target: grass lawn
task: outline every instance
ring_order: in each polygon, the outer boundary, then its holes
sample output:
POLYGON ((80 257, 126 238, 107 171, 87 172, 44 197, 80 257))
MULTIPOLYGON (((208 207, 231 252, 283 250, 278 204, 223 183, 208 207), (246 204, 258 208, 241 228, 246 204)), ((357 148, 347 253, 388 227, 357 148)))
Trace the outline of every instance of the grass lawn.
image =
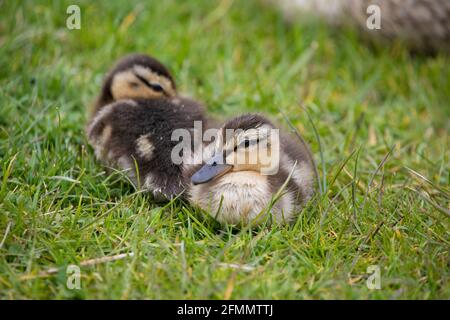
POLYGON ((319 23, 284 24, 278 12, 255 1, 0 1, 0 299, 86 298, 91 299, 141 299, 168 298, 237 299, 260 298, 289 299, 417 299, 450 299, 449 245, 450 153, 450 57, 441 54, 432 57, 412 56, 400 45, 371 47, 363 44, 353 30, 336 30, 319 23), (96 160, 84 134, 86 110, 99 90, 105 72, 117 58, 132 51, 152 54, 171 67, 181 92, 204 102, 212 114, 230 117, 248 111, 259 111, 282 123, 281 109, 312 146, 320 172, 323 195, 317 195, 292 226, 236 230, 220 224, 178 199, 167 204, 154 204, 149 196, 135 191, 119 171, 109 176, 96 160), (66 29, 66 8, 73 3, 81 7, 82 30, 66 29), (71 289, 66 286, 66 269, 69 264, 81 265, 81 290, 71 289), (366 284, 368 266, 380 267, 381 290, 369 290, 366 284))

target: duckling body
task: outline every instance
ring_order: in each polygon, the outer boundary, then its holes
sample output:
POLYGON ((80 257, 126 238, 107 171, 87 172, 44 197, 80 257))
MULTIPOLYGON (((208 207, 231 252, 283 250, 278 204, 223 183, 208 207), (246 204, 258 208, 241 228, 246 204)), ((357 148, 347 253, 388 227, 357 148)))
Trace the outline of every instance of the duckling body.
POLYGON ((87 127, 87 134, 89 142, 94 148, 97 159, 106 165, 126 171, 135 185, 152 193, 157 200, 169 199, 183 191, 183 180, 181 164, 172 162, 171 151, 178 141, 172 141, 172 133, 177 129, 187 129, 191 135, 194 131, 194 121, 206 122, 204 115, 204 107, 198 102, 177 95, 173 78, 164 66, 155 59, 144 55, 130 55, 119 61, 106 78, 101 93, 96 102, 93 113, 87 127))
POLYGON ((276 129, 267 119, 259 115, 250 114, 235 118, 225 123, 218 133, 223 139, 222 146, 208 146, 205 151, 206 160, 204 164, 187 168, 185 174, 191 178, 191 183, 189 187, 189 200, 193 203, 206 211, 221 223, 239 224, 258 223, 263 222, 268 208, 273 204, 270 211, 274 220, 279 223, 284 223, 292 221, 298 212, 313 194, 313 168, 308 150, 289 136, 282 134, 268 138, 267 134, 262 132, 276 129), (255 157, 256 161, 250 163, 249 159, 267 143, 268 149, 268 155, 276 166, 274 170, 263 172, 262 162, 258 153, 255 157), (241 133, 232 134, 229 138, 225 138, 225 132, 228 128, 241 133), (241 154, 243 161, 238 161, 241 154), (222 159, 222 165, 218 159, 222 159), (274 198, 278 200, 273 202, 274 198))
POLYGON ((196 105, 176 104, 168 99, 137 99, 133 100, 121 100, 105 106, 94 118, 87 130, 89 141, 94 148, 97 158, 103 161, 107 165, 125 170, 134 183, 144 189, 152 192, 156 198, 170 198, 179 194, 183 189, 181 164, 175 163, 171 160, 172 151, 179 141, 172 141, 172 134, 176 129, 185 128, 194 128, 194 121, 204 121, 203 113, 196 105))

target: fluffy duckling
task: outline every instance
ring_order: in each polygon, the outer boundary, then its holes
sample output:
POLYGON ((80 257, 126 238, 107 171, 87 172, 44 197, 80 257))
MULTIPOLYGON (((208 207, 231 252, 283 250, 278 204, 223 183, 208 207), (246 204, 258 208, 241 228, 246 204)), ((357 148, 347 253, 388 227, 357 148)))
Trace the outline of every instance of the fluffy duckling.
POLYGON ((195 101, 182 97, 177 96, 175 83, 167 68, 155 59, 146 55, 134 54, 121 59, 107 76, 104 82, 101 93, 96 102, 94 112, 87 126, 87 134, 89 142, 93 147, 97 158, 106 165, 124 170, 136 185, 153 193, 156 199, 161 200, 178 195, 183 189, 182 170, 180 164, 171 162, 171 152, 176 143, 171 138, 172 132, 177 129, 189 129, 193 134, 194 121, 201 121, 205 122, 203 106, 195 101))
POLYGON ((171 158, 173 148, 177 145, 179 141, 172 141, 172 134, 176 129, 187 128, 193 135, 194 121, 204 121, 203 112, 196 107, 186 104, 175 104, 167 99, 137 99, 133 100, 120 100, 102 108, 89 125, 87 131, 89 141, 95 150, 97 158, 109 165, 125 170, 134 183, 143 189, 152 192, 157 200, 169 199, 183 192, 182 164, 174 163, 171 158))
POLYGON ((225 123, 218 132, 217 139, 205 148, 204 153, 206 160, 204 164, 185 168, 185 175, 191 177, 191 182, 189 190, 189 200, 193 203, 206 211, 221 223, 237 224, 262 223, 267 212, 267 208, 271 206, 272 219, 279 223, 286 223, 292 221, 301 208, 312 196, 314 189, 314 169, 309 150, 291 137, 280 133, 271 122, 262 116, 254 114, 248 114, 233 119, 225 123), (273 198, 279 198, 274 203, 273 198))
POLYGON ((166 66, 154 58, 144 54, 136 54, 128 55, 120 59, 108 73, 103 82, 100 95, 96 99, 89 121, 105 106, 109 104, 120 100, 135 99, 167 99, 171 103, 204 112, 204 106, 200 103, 189 98, 178 95, 176 85, 173 77, 166 66))
POLYGON ((168 69, 160 62, 154 58, 144 54, 131 54, 120 59, 110 71, 104 80, 100 94, 95 103, 93 112, 94 116, 100 108, 115 101, 123 99, 132 99, 137 98, 150 99, 166 97, 171 99, 177 95, 175 82, 168 69))

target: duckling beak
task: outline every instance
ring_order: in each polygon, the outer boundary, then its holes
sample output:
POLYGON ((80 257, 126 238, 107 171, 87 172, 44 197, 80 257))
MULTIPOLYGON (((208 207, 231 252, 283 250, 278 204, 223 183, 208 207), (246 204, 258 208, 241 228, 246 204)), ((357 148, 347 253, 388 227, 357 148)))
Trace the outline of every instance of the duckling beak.
POLYGON ((222 153, 215 155, 202 166, 191 178, 191 182, 195 185, 206 183, 216 178, 221 176, 232 169, 233 166, 225 163, 224 162, 222 153))

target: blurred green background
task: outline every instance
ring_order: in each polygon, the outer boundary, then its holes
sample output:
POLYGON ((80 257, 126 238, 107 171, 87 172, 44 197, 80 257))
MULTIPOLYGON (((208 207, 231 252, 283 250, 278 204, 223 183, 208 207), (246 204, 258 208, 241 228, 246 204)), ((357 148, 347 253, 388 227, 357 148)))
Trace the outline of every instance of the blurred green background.
POLYGON ((258 1, 168 1, 0 1, 0 152, 1 168, 0 209, 0 297, 4 299, 43 298, 223 298, 356 299, 449 298, 449 194, 450 58, 442 54, 431 56, 412 55, 400 43, 367 45, 354 30, 333 28, 313 19, 287 25, 278 11, 258 1), (253 231, 222 227, 187 204, 177 200, 164 206, 154 204, 145 194, 135 192, 119 174, 108 176, 96 161, 84 135, 86 112, 99 90, 104 75, 117 58, 131 52, 142 52, 155 56, 172 69, 180 92, 206 103, 209 113, 228 118, 247 111, 263 112, 283 124, 282 109, 311 146, 319 166, 325 195, 316 197, 292 226, 253 231), (67 289, 66 265, 94 261, 93 265, 82 267, 81 290, 67 289), (66 8, 74 3, 81 8, 81 30, 66 29, 66 8), (382 290, 369 290, 365 284, 369 265, 380 265, 382 290), (131 252, 135 255, 108 262, 94 259, 131 252))

